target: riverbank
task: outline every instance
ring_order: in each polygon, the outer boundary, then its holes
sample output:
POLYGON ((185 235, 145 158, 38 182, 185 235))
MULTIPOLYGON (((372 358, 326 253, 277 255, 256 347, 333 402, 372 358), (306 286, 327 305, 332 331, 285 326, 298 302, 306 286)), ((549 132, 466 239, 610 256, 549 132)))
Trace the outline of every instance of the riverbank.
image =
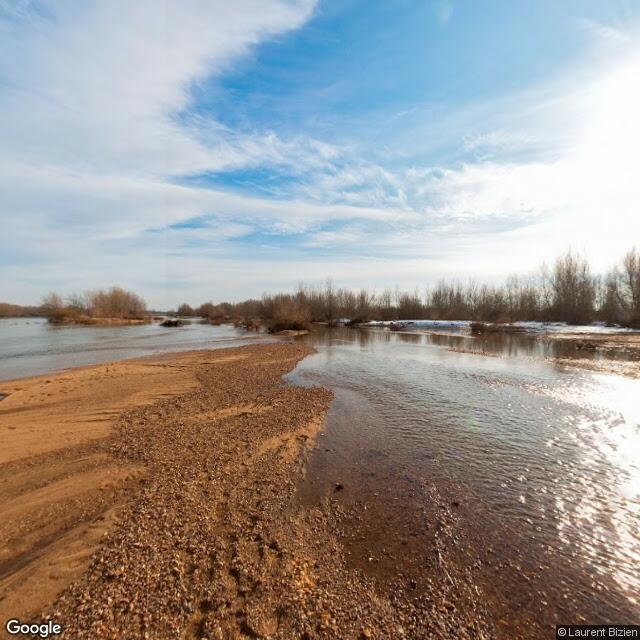
POLYGON ((604 333, 580 333, 568 332, 544 336, 547 341, 560 343, 573 348, 575 352, 569 357, 558 357, 552 360, 553 363, 566 368, 582 369, 596 372, 614 374, 632 378, 640 379, 640 333, 636 332, 604 333))
POLYGON ((358 533, 341 529, 348 514, 330 497, 319 506, 305 506, 297 500, 298 482, 303 477, 306 455, 321 427, 331 396, 327 390, 283 385, 282 376, 313 350, 300 343, 280 343, 211 351, 202 351, 87 367, 58 374, 2 383, 0 391, 8 396, 0 404, 0 430, 7 445, 1 453, 0 619, 40 620, 46 614, 64 627, 66 638, 295 638, 423 638, 473 637, 492 638, 479 596, 464 572, 447 560, 446 512, 439 516, 436 565, 428 580, 408 581, 400 575, 382 582, 350 565, 342 540, 358 533))

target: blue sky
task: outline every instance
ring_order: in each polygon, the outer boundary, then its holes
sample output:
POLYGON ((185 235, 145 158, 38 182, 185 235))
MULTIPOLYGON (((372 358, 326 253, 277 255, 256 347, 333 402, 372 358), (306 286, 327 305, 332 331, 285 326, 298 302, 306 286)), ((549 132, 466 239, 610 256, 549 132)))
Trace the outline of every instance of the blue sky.
POLYGON ((341 286, 422 288, 442 278, 501 280, 512 272, 527 273, 569 247, 589 255, 597 269, 606 269, 640 238, 636 157, 640 136, 640 3, 629 1, 589 1, 335 0, 141 1, 0 0, 0 223, 0 298, 29 304, 52 289, 64 293, 117 283, 135 289, 157 308, 207 300, 237 299, 332 278, 341 286))

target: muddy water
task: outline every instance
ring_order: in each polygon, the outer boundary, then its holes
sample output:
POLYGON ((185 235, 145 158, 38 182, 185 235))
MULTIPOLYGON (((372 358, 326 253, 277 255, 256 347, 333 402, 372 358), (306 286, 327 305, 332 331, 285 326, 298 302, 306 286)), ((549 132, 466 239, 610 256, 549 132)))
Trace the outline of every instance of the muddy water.
POLYGON ((450 536, 452 555, 467 569, 488 602, 490 614, 500 637, 547 638, 555 623, 637 622, 640 618, 640 381, 618 376, 564 369, 544 360, 545 356, 568 356, 572 346, 541 343, 514 336, 482 343, 467 338, 376 330, 335 329, 309 337, 319 352, 303 361, 289 378, 296 383, 329 386, 336 394, 325 431, 311 460, 300 498, 312 504, 328 496, 345 504, 355 514, 346 526, 346 540, 354 565, 378 577, 401 574, 419 589, 433 548, 434 525, 443 509, 454 514, 456 524, 450 536))

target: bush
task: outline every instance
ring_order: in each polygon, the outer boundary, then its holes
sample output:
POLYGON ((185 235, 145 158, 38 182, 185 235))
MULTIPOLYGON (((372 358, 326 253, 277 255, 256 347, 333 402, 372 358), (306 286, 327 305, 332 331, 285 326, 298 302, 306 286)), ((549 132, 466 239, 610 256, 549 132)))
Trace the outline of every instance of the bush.
POLYGON ((136 294, 126 291, 119 287, 113 287, 108 290, 100 290, 87 293, 85 296, 87 300, 87 307, 90 317, 111 318, 140 318, 144 316, 146 312, 146 304, 143 299, 136 294))
POLYGON ((311 321, 311 312, 308 304, 303 294, 299 293, 295 295, 285 294, 280 294, 273 296, 264 296, 262 303, 263 317, 266 319, 267 327, 271 332, 276 332, 284 330, 303 330, 308 328, 311 321))
POLYGON ((146 315, 146 304, 142 298, 119 287, 112 287, 111 289, 90 291, 81 295, 75 294, 70 296, 65 304, 59 294, 51 293, 45 297, 42 305, 46 316, 52 324, 70 321, 87 321, 98 318, 135 319, 143 319, 146 315))

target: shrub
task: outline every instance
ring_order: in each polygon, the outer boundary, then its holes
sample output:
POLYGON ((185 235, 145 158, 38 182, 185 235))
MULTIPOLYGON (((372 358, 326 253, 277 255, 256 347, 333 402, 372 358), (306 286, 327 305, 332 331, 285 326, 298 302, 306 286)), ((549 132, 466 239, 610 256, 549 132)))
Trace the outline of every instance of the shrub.
POLYGON ((634 249, 627 253, 617 267, 605 279, 592 276, 587 259, 570 252, 558 258, 550 271, 543 265, 539 273, 525 278, 509 277, 503 286, 440 281, 431 291, 407 293, 387 288, 377 293, 364 289, 358 292, 336 287, 329 278, 324 286, 313 287, 300 285, 296 293, 263 296, 262 301, 250 300, 236 304, 222 303, 218 305, 207 303, 200 307, 201 314, 210 318, 235 317, 245 324, 260 316, 272 330, 306 328, 310 322, 324 322, 331 326, 338 319, 348 318, 351 324, 373 320, 471 320, 484 323, 501 323, 519 321, 562 321, 574 324, 583 324, 598 319, 640 328, 640 252, 634 249))
POLYGON ((280 294, 273 296, 264 296, 262 303, 263 316, 266 320, 269 331, 274 332, 290 329, 293 330, 302 330, 308 328, 311 318, 311 312, 308 304, 303 294, 299 293, 295 295, 285 294, 280 294))
POLYGON ((43 307, 50 322, 57 323, 74 320, 89 320, 97 318, 142 319, 146 314, 146 304, 142 298, 119 287, 112 287, 111 289, 90 291, 80 295, 74 294, 69 297, 66 304, 58 294, 52 293, 46 296, 43 301, 43 307))

